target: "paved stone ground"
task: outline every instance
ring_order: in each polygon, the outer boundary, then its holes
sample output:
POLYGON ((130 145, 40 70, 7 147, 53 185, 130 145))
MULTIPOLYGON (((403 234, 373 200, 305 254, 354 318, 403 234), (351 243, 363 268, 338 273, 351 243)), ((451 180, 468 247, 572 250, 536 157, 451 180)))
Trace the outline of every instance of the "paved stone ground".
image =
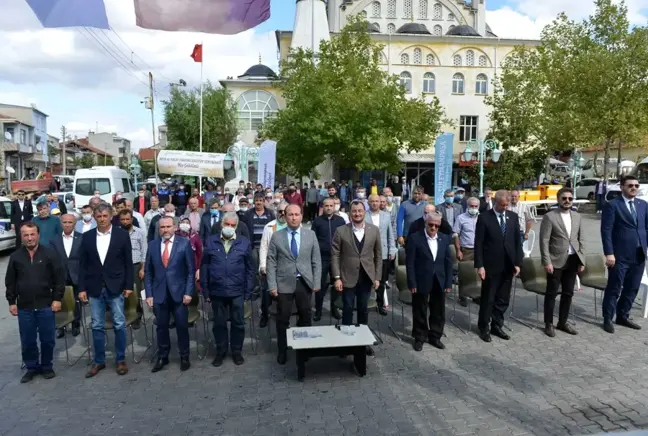
MULTIPOLYGON (((163 373, 151 374, 147 359, 140 365, 130 364, 131 371, 124 377, 117 376, 112 365, 94 379, 84 380, 85 360, 71 368, 66 367, 62 340, 57 348, 57 377, 49 381, 39 378, 27 385, 20 385, 20 353, 17 325, 4 300, 0 304, 0 434, 5 435, 291 435, 499 435, 574 435, 648 428, 648 349, 645 330, 635 332, 619 327, 616 335, 605 334, 598 324, 575 321, 580 334, 572 338, 560 333, 552 340, 539 331, 512 322, 512 341, 484 344, 474 332, 464 334, 448 322, 445 352, 426 345, 422 353, 414 353, 406 333, 401 344, 387 328, 393 317, 379 319, 374 312, 371 322, 382 335, 385 344, 375 347, 376 357, 369 361, 369 374, 361 379, 350 371, 351 362, 336 358, 313 359, 307 364, 306 382, 297 382, 293 355, 287 366, 276 365, 274 343, 268 343, 267 331, 261 332, 258 354, 254 355, 246 344, 246 364, 236 368, 229 359, 221 369, 212 368, 209 358, 200 362, 194 355, 192 370, 181 374, 176 360, 163 373)), ((576 311, 593 322, 593 290, 586 289, 575 298, 576 311)), ((586 218, 588 252, 600 252, 597 217, 586 218)), ((521 292, 516 305, 525 318, 535 321, 535 297, 521 292)), ((457 318, 460 326, 468 325, 463 307, 457 318)), ((83 350, 80 338, 70 351, 75 356, 83 350)), ((411 316, 408 306, 405 311, 405 329, 409 330, 411 316)), ((393 326, 402 331, 398 306, 393 326)), ((635 318, 648 330, 648 325, 635 308, 635 318)), ((5 272, 7 255, 0 258, 0 271, 5 272)), ((144 342, 141 329, 136 340, 138 350, 144 342)), ((449 300, 447 312, 449 319, 453 304, 449 300)))

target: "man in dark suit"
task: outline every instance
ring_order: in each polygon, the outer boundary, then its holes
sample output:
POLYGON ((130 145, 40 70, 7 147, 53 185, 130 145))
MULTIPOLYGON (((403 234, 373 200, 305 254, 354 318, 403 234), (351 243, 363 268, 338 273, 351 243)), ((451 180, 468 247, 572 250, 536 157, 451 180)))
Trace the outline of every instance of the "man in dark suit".
POLYGON ((451 292, 453 274, 452 267, 453 260, 449 248, 451 237, 438 232, 441 225, 441 214, 434 212, 426 216, 426 230, 409 235, 406 247, 406 266, 408 287, 412 295, 412 304, 413 322, 412 335, 414 339, 414 350, 421 351, 425 340, 438 349, 444 349, 445 345, 441 342, 445 321, 445 292, 451 292), (428 326, 428 306, 429 308, 429 329, 428 326))
POLYGON ((33 220, 33 207, 30 199, 25 199, 25 191, 19 190, 16 195, 16 199, 12 201, 11 214, 11 227, 16 233, 16 248, 19 248, 21 244, 20 233, 20 228, 23 223, 33 220))
POLYGON ((125 361, 126 335, 124 301, 133 291, 133 275, 132 248, 129 235, 126 231, 111 224, 112 214, 112 206, 102 203, 94 209, 94 217, 98 227, 84 233, 80 252, 79 279, 79 300, 84 303, 90 302, 93 338, 94 358, 92 366, 86 374, 86 378, 94 377, 105 368, 105 327, 106 307, 110 307, 115 338, 116 372, 120 375, 124 375, 129 371, 125 361))
POLYGON ((648 226, 648 206, 646 202, 636 197, 639 189, 639 182, 635 176, 626 176, 621 181, 622 195, 608 203, 603 210, 601 222, 601 237, 608 270, 608 280, 603 299, 602 308, 604 321, 603 328, 609 333, 614 333, 614 328, 612 320, 616 314, 616 324, 638 330, 642 328, 628 317, 638 291, 645 268, 648 226))
POLYGON ((147 234, 147 238, 148 242, 150 242, 159 237, 159 233, 158 226, 160 219, 165 216, 175 217, 175 210, 176 210, 174 205, 168 202, 163 209, 164 213, 154 216, 151 221, 147 234))
MULTIPOLYGON (((357 324, 368 324, 368 302, 371 291, 379 288, 382 275, 382 249, 379 228, 365 221, 365 207, 363 202, 354 200, 351 204, 351 223, 339 228, 334 235, 331 252, 331 270, 335 281, 334 286, 337 292, 341 292, 343 300, 343 325, 352 325, 354 308, 357 307, 357 324)), ((372 347, 367 347, 367 355, 373 355, 372 347)))
POLYGON ((206 241, 212 234, 213 229, 216 224, 220 222, 222 215, 220 208, 220 204, 218 198, 214 198, 209 201, 209 208, 203 215, 201 219, 199 233, 204 246, 206 245, 206 241))
MULTIPOLYGON (((80 252, 82 240, 82 234, 75 231, 76 219, 74 215, 66 214, 61 217, 63 233, 55 237, 50 243, 62 261, 66 271, 66 286, 72 286, 74 293, 76 302, 71 332, 74 337, 78 336, 80 332, 81 308, 78 299, 78 284, 79 274, 80 252)), ((57 331, 57 339, 62 338, 66 330, 62 328, 57 331)))
POLYGON ((487 187, 484 190, 484 194, 480 199, 480 207, 479 212, 482 213, 492 209, 493 208, 493 204, 491 196, 492 192, 491 188, 487 187))
POLYGON ((175 236, 176 227, 173 217, 164 216, 159 221, 159 233, 160 237, 149 243, 145 266, 145 281, 146 301, 149 307, 153 308, 156 316, 158 348, 158 359, 152 370, 153 373, 160 371, 169 363, 170 341, 169 328, 171 312, 174 316, 181 362, 181 372, 190 369, 189 353, 190 349, 188 318, 188 306, 195 297, 195 280, 194 255, 189 239, 175 236))
MULTIPOLYGON (((424 208, 424 216, 414 221, 411 225, 409 229, 408 234, 412 234, 424 230, 426 227, 426 216, 437 212, 436 206, 431 204, 427 204, 424 208)), ((448 236, 452 236, 453 232, 452 226, 442 216, 442 220, 438 232, 444 234, 448 236)))
POLYGON ((476 224, 474 251, 474 264, 482 281, 478 327, 480 332, 479 337, 486 342, 491 342, 491 334, 506 340, 511 339, 503 330, 504 314, 508 307, 513 276, 518 276, 523 257, 518 215, 513 212, 506 210, 510 197, 509 191, 501 190, 496 193, 493 209, 480 214, 476 224))

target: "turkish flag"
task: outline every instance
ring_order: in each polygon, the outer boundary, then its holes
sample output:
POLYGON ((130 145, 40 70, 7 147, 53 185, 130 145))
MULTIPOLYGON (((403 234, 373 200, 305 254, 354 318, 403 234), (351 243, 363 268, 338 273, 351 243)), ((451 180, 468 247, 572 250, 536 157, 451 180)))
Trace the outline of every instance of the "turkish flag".
POLYGON ((194 61, 198 63, 202 63, 203 56, 202 53, 202 44, 196 44, 191 55, 191 57, 194 61))

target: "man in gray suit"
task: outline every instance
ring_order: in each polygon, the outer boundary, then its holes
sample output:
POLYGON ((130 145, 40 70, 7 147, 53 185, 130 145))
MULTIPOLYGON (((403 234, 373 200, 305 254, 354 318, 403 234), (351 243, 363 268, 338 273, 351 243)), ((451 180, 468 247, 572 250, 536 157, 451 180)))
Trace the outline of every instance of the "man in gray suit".
POLYGON ((455 195, 454 191, 451 189, 449 189, 444 192, 444 201, 436 206, 437 211, 441 214, 443 219, 444 219, 453 227, 456 220, 459 215, 463 212, 461 204, 454 203, 455 195))
POLYGON ((321 262, 320 251, 316 236, 312 230, 301 227, 303 217, 300 205, 291 204, 285 209, 287 228, 274 232, 269 245, 266 264, 268 288, 271 296, 278 300, 276 321, 278 350, 277 362, 282 365, 286 363, 287 357, 287 344, 286 331, 289 326, 293 299, 296 303, 298 314, 297 326, 311 326, 311 308, 312 294, 321 290, 321 262))
POLYGON ((385 286, 389 277, 390 265, 390 261, 395 259, 397 250, 395 242, 396 238, 392 224, 390 213, 380 210, 381 200, 379 195, 371 195, 369 199, 370 212, 366 214, 365 221, 378 227, 380 236, 382 259, 382 273, 380 279, 380 286, 376 289, 377 296, 376 300, 379 314, 383 316, 387 316, 387 311, 385 307, 385 286))
POLYGON ((573 191, 568 188, 561 188, 557 194, 559 208, 552 210, 545 214, 542 220, 540 231, 540 243, 541 261, 547 273, 547 283, 544 307, 545 333, 550 337, 554 337, 553 315, 556 297, 560 286, 562 286, 557 329, 576 336, 577 331, 567 323, 577 275, 585 269, 585 258, 580 215, 571 209, 574 198, 573 191))
MULTIPOLYGON (((363 202, 354 200, 351 204, 351 223, 341 227, 336 231, 332 245, 332 254, 331 263, 332 273, 335 280, 334 286, 337 291, 342 293, 343 301, 343 325, 352 325, 354 307, 357 307, 357 324, 368 324, 368 301, 371 290, 379 288, 382 275, 382 260, 381 237, 378 227, 365 221, 365 208, 363 202)), ((367 346, 367 355, 373 355, 373 350, 367 346)))

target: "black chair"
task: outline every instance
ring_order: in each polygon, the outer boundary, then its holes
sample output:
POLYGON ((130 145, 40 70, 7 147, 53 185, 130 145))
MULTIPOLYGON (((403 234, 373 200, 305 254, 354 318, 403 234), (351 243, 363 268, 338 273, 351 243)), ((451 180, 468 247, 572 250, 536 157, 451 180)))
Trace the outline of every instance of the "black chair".
POLYGON ((581 285, 594 289, 594 311, 595 319, 598 319, 597 300, 597 291, 601 291, 601 300, 603 297, 602 295, 607 285, 605 259, 602 255, 595 254, 586 255, 586 266, 580 278, 581 285))
MULTIPOLYGON (((63 299, 61 303, 61 310, 55 314, 55 319, 56 329, 63 329, 66 334, 67 332, 67 328, 74 320, 74 315, 76 303, 74 296, 73 288, 69 285, 65 290, 63 299)), ((71 362, 69 355, 69 345, 68 343, 67 334, 64 335, 65 350, 66 356, 66 360, 69 366, 73 366, 81 360, 88 352, 87 342, 88 340, 85 329, 83 329, 83 336, 86 343, 86 350, 75 360, 71 362)), ((81 321, 83 322, 83 317, 81 321)))
MULTIPOLYGON (((481 296, 481 280, 474 267, 474 261, 462 261, 457 263, 458 279, 458 297, 470 298, 472 300, 481 296)), ((466 332, 454 321, 456 313, 457 298, 454 298, 453 313, 449 321, 465 334, 466 332)), ((472 326, 471 315, 471 303, 468 304, 469 324, 468 330, 471 330, 472 326)))
MULTIPOLYGON (((539 313, 540 315, 539 298, 540 295, 546 295, 547 280, 545 271, 540 258, 534 258, 528 257, 523 259, 523 263, 520 272, 520 278, 525 290, 536 295, 536 327, 540 327, 539 313)), ((514 310, 516 293, 515 277, 514 280, 514 288, 510 314, 510 318, 530 328, 533 328, 533 326, 520 319, 516 318, 514 314, 514 310)))

